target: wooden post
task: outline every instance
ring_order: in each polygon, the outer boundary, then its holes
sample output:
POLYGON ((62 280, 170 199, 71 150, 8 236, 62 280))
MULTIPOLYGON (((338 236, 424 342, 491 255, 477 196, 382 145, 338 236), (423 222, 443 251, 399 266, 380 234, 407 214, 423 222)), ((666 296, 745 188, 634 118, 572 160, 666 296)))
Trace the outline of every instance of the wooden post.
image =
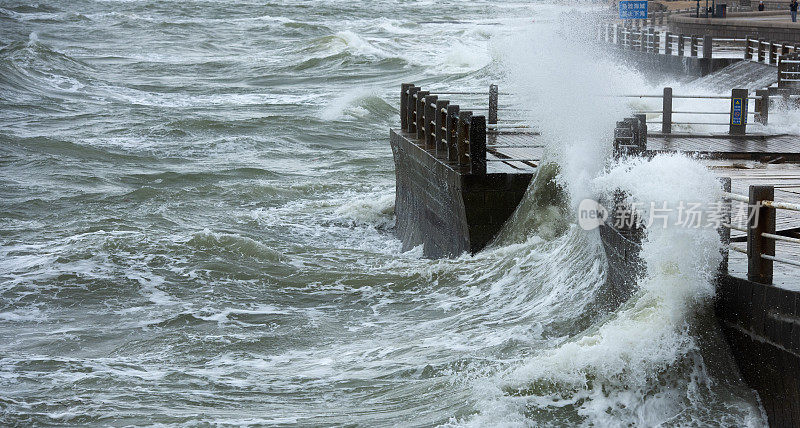
POLYGON ((658 33, 651 27, 648 32, 648 36, 649 42, 647 47, 648 47, 647 51, 650 52, 658 53, 658 45, 659 47, 658 38, 658 33))
POLYGON ((470 123, 472 116, 472 112, 468 111, 460 111, 458 115, 456 134, 457 150, 458 157, 457 157, 459 166, 464 167, 469 167, 470 164, 469 159, 469 139, 470 123))
POLYGON ((698 43, 698 38, 696 35, 692 35, 690 41, 690 56, 693 57, 697 57, 698 43))
MULTIPOLYGON (((721 224, 718 230, 723 245, 720 249, 722 256, 722 261, 719 268, 719 274, 724 275, 728 274, 729 250, 731 229, 721 224)), ((732 212, 731 206, 733 202, 730 199, 724 209, 722 209, 722 221, 721 223, 730 225, 732 212)), ((719 179, 722 185, 722 191, 730 193, 731 191, 731 177, 720 177, 719 179)))
POLYGON ((436 102, 435 129, 435 156, 443 158, 447 158, 447 136, 445 132, 445 128, 447 117, 447 113, 446 111, 450 101, 444 100, 439 100, 436 102), (442 109, 446 110, 443 113, 442 109))
POLYGON ((748 36, 745 40, 744 60, 748 61, 752 60, 752 54, 750 46, 751 44, 751 40, 748 36))
POLYGON ((408 107, 408 132, 414 134, 416 133, 416 110, 417 106, 416 97, 416 93, 420 91, 420 88, 416 86, 412 86, 408 92, 408 99, 407 103, 408 107))
POLYGON ((498 118, 498 100, 499 96, 498 85, 492 84, 489 89, 489 96, 488 119, 488 124, 497 124, 498 118))
POLYGON ((746 132, 747 110, 748 100, 748 89, 733 89, 731 93, 731 101, 729 134, 736 135, 744 135, 746 132))
POLYGON ((458 160, 458 156, 456 143, 456 139, 459 110, 459 106, 451 104, 447 108, 446 134, 447 138, 447 160, 453 162, 458 160))
POLYGON ((769 97, 769 90, 765 89, 755 90, 755 95, 761 98, 755 99, 755 107, 757 114, 755 117, 756 121, 764 125, 768 124, 769 106, 770 102, 769 97))
POLYGON ((758 38, 757 43, 758 43, 757 54, 757 58, 758 62, 764 62, 765 56, 764 48, 764 44, 762 40, 758 38))
POLYGON ((662 117, 662 128, 661 132, 665 134, 671 133, 672 115, 672 87, 665 87, 663 90, 662 117))
POLYGON ((469 125, 469 147, 470 173, 476 175, 485 175, 487 167, 486 156, 486 121, 484 116, 473 116, 470 121, 469 125))
POLYGON ((772 284, 773 276, 773 262, 762 257, 763 255, 775 256, 775 240, 762 237, 763 233, 775 233, 776 227, 776 220, 775 209, 764 206, 761 201, 774 200, 774 186, 762 186, 750 185, 749 190, 749 199, 747 232, 748 280, 763 284, 772 284))
POLYGON ((640 39, 639 50, 642 51, 646 51, 647 39, 647 32, 643 29, 641 30, 640 31, 640 39))
POLYGON ((703 39, 703 58, 706 59, 710 59, 712 58, 713 48, 713 38, 710 36, 704 36, 703 39))
POLYGON ((665 55, 672 55, 672 35, 668 30, 665 34, 665 55))
POLYGON ((416 137, 419 141, 424 138, 426 129, 425 124, 425 113, 424 115, 425 107, 425 96, 429 95, 429 91, 419 91, 415 94, 417 95, 416 102, 416 137))
POLYGON ((678 43, 677 49, 679 58, 684 56, 684 39, 685 37, 683 33, 679 34, 678 43))
POLYGON ((401 86, 400 108, 401 126, 402 131, 408 131, 408 105, 408 90, 415 85, 404 82, 401 86))
POLYGON ((424 134, 425 142, 425 148, 429 150, 434 150, 436 146, 435 137, 435 127, 436 107, 438 99, 438 96, 434 95, 429 95, 425 97, 425 106, 424 122, 425 136, 424 134))
POLYGON ((771 64, 775 64, 776 60, 777 50, 777 46, 775 42, 771 41, 768 46, 769 51, 768 54, 768 63, 771 64))

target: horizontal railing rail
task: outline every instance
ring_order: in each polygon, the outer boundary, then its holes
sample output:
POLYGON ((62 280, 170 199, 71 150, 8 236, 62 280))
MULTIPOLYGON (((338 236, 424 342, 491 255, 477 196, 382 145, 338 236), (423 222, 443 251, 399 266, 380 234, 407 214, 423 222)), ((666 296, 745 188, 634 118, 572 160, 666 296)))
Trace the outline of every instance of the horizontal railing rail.
POLYGON ((737 56, 746 60, 774 65, 778 65, 781 59, 800 51, 800 44, 794 44, 750 38, 717 38, 709 36, 674 34, 668 31, 661 31, 653 27, 647 28, 636 28, 630 25, 623 25, 605 23, 600 28, 599 40, 628 49, 681 57, 692 57, 713 58, 715 53, 720 54, 733 58, 737 56))
POLYGON ((731 244, 727 245, 729 249, 747 255, 748 264, 747 273, 747 280, 765 284, 773 284, 773 262, 796 266, 800 266, 800 260, 794 260, 776 256, 776 241, 794 244, 800 244, 800 239, 789 236, 778 234, 776 230, 776 210, 784 210, 800 212, 800 204, 776 201, 774 197, 774 186, 750 185, 748 195, 741 195, 730 192, 729 184, 722 196, 728 200, 747 204, 747 217, 744 225, 736 225, 731 222, 722 224, 726 228, 746 233, 746 248, 741 248, 731 244))
POLYGON ((768 89, 756 90, 753 96, 747 89, 733 89, 730 96, 714 95, 692 95, 686 94, 674 95, 671 87, 665 87, 662 94, 629 94, 617 96, 624 98, 637 98, 662 99, 661 109, 645 108, 635 110, 636 114, 660 114, 662 119, 646 121, 649 123, 661 123, 661 133, 666 134, 672 133, 672 125, 692 125, 725 126, 729 128, 729 134, 738 135, 747 133, 748 116, 753 116, 754 121, 762 125, 767 125, 770 103, 770 97, 768 89), (704 106, 702 110, 680 109, 674 109, 673 104, 674 99, 709 100, 730 100, 729 108, 723 111, 704 106), (705 115, 717 116, 728 115, 728 122, 710 122, 702 118, 705 115), (689 116, 695 120, 674 120, 673 115, 689 116), (754 101, 753 111, 749 111, 750 101, 754 101), (698 120, 696 116, 701 116, 698 120))

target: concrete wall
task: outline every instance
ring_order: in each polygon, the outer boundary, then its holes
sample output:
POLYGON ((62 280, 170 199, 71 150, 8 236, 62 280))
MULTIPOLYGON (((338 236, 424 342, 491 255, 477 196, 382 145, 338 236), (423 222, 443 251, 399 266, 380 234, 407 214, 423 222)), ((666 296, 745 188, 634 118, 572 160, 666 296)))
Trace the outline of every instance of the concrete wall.
MULTIPOLYGON (((787 10, 787 19, 783 21, 762 21, 743 18, 709 19, 684 16, 675 16, 670 18, 670 32, 681 33, 688 35, 708 35, 723 38, 743 38, 748 37, 770 41, 795 43, 800 41, 800 23, 792 23, 788 18, 788 8, 787 10)), ((788 1, 785 6, 788 7, 788 1)))
MULTIPOLYGON (((666 75, 692 76, 701 77, 723 68, 740 60, 738 59, 714 58, 709 60, 699 57, 681 57, 619 48, 615 51, 622 60, 635 64, 637 69, 648 72, 657 76, 666 75)), ((686 48, 688 51, 689 47, 687 44, 686 48)))
POLYGON ((498 232, 519 204, 532 178, 532 174, 496 174, 474 175, 458 170, 458 166, 446 163, 415 143, 415 138, 406 132, 390 130, 390 141, 394 156, 396 176, 396 191, 395 212, 397 220, 397 232, 405 251, 422 244, 424 257, 432 258, 457 256, 464 252, 474 253, 484 248, 498 232))
POLYGON ((786 290, 778 287, 751 282, 744 279, 724 275, 719 280, 717 290, 716 313, 741 373, 747 383, 758 392, 769 418, 770 426, 777 427, 800 426, 800 292, 786 290))

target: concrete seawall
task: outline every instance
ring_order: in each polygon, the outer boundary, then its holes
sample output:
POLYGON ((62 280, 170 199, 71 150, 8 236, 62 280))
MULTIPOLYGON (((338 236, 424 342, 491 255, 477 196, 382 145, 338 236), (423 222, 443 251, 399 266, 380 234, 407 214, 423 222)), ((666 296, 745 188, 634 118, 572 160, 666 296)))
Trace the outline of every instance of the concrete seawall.
POLYGON ((485 247, 500 230, 519 204, 533 176, 529 173, 508 174, 504 173, 492 173, 480 175, 469 174, 454 164, 445 163, 429 151, 416 144, 413 135, 402 131, 390 130, 390 141, 394 157, 396 174, 396 201, 397 233, 402 242, 404 251, 423 244, 423 256, 432 258, 457 256, 465 252, 474 253, 485 247))
POLYGON ((747 384, 758 392, 769 419, 770 426, 779 427, 800 426, 800 292, 788 290, 775 286, 762 284, 723 274, 718 281, 715 311, 741 373, 747 384))

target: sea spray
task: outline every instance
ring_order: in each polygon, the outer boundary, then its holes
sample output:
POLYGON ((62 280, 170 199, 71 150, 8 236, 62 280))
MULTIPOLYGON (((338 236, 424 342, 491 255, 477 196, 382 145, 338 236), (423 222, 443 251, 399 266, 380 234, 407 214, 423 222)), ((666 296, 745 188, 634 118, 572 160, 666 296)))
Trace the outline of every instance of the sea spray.
MULTIPOLYGON (((662 223, 648 228, 639 255, 646 268, 632 298, 604 319, 554 347, 537 352, 522 364, 497 375, 492 382, 476 382, 488 399, 482 403, 482 413, 469 421, 467 425, 480 425, 501 419, 509 423, 533 420, 598 426, 723 424, 760 425, 763 417, 753 394, 725 380, 719 381, 709 375, 702 347, 719 345, 700 343, 698 330, 715 329, 714 323, 705 316, 714 295, 713 279, 721 260, 719 235, 716 228, 674 226, 680 213, 676 210, 662 223), (725 408, 724 414, 714 411, 725 408)), ((660 206, 676 207, 685 202, 712 204, 721 196, 718 180, 698 162, 680 155, 661 155, 650 159, 627 159, 610 168, 589 184, 596 194, 610 198, 621 189, 627 196, 626 202, 643 206, 640 216, 648 218, 651 200, 660 206)), ((735 373, 723 373, 732 378, 735 373)))

